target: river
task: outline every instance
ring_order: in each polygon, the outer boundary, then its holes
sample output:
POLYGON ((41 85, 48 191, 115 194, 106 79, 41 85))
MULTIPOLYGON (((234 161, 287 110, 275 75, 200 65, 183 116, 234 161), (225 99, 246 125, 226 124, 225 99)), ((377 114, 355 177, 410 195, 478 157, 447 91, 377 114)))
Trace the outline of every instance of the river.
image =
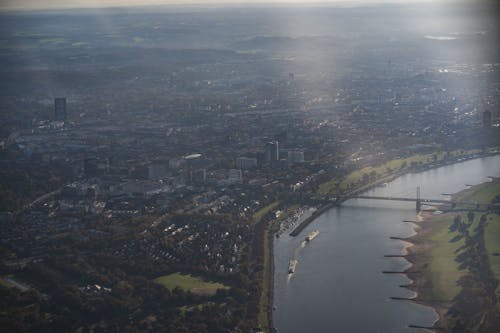
MULTIPOLYGON (((330 333, 335 332, 376 333, 424 332, 419 329, 408 328, 409 324, 431 326, 438 317, 433 309, 406 301, 391 300, 390 296, 409 297, 414 293, 398 286, 411 282, 406 276, 398 274, 381 274, 385 270, 403 271, 410 264, 403 258, 383 258, 387 254, 400 254, 405 248, 404 242, 390 239, 391 236, 407 237, 413 234, 413 225, 402 220, 416 220, 415 203, 405 202, 381 201, 362 199, 350 199, 340 207, 332 208, 314 221, 296 238, 284 234, 274 242, 275 275, 274 280, 274 307, 273 320, 278 332, 290 333, 301 332, 330 333), (290 259, 298 259, 296 272, 289 277, 287 270, 290 259), (310 243, 303 242, 305 236, 317 228, 321 233, 310 243)), ((466 184, 477 184, 489 180, 487 176, 500 176, 500 155, 462 162, 423 172, 403 175, 384 186, 366 192, 367 195, 416 197, 416 187, 420 185, 422 198, 444 199, 443 193, 455 193, 466 188, 466 184)))

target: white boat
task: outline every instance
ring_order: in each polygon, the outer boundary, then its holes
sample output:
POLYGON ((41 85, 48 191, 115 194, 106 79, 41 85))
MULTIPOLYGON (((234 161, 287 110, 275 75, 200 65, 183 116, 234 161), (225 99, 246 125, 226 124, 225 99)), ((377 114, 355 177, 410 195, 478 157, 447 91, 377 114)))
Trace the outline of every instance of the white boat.
POLYGON ((319 231, 318 230, 314 230, 316 231, 312 231, 308 236, 306 236, 305 240, 308 242, 312 241, 319 233, 319 231))
POLYGON ((290 260, 288 269, 288 273, 291 274, 295 272, 296 266, 298 262, 297 260, 290 260))

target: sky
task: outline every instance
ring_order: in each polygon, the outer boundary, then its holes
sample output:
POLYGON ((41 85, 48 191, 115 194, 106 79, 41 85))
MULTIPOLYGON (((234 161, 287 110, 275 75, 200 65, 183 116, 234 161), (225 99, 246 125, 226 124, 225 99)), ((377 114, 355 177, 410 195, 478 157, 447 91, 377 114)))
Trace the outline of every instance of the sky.
MULTIPOLYGON (((410 2, 407 0, 315 0, 311 1, 303 0, 0 0, 0 10, 38 9, 76 8, 96 8, 103 7, 126 6, 154 5, 173 4, 222 4, 261 3, 265 4, 282 3, 307 4, 321 3, 346 4, 374 3, 389 2, 399 3, 410 2)), ((413 2, 431 2, 434 0, 413 0, 413 2)))

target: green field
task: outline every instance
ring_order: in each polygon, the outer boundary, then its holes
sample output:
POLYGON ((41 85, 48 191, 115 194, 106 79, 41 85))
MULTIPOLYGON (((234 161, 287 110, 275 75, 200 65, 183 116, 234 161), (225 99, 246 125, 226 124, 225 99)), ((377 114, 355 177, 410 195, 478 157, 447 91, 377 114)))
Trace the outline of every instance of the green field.
POLYGON ((190 275, 184 275, 180 273, 173 273, 173 274, 161 276, 153 280, 157 283, 162 285, 170 290, 172 290, 177 287, 182 289, 196 294, 209 295, 214 295, 218 289, 228 289, 229 287, 217 282, 212 282, 206 281, 198 277, 194 277, 190 275))
MULTIPOLYGON (((432 299, 441 300, 451 300, 460 292, 460 288, 455 282, 468 271, 459 269, 459 263, 455 260, 461 252, 456 250, 465 243, 463 239, 453 242, 453 238, 457 236, 458 232, 450 232, 449 228, 456 214, 448 214, 443 216, 434 218, 430 220, 432 230, 425 239, 431 243, 430 249, 425 251, 425 255, 429 255, 429 263, 428 267, 424 272, 429 280, 431 289, 429 295, 432 299)), ((489 213, 487 216, 487 223, 484 230, 484 241, 487 254, 491 269, 495 275, 496 279, 500 281, 500 256, 493 254, 500 254, 500 215, 489 213)), ((500 179, 475 186, 461 192, 454 197, 460 200, 479 202, 490 202, 496 195, 500 194, 500 179)), ((479 225, 480 218, 485 212, 474 212, 474 219, 468 228, 469 234, 473 237, 477 233, 476 229, 479 225)), ((459 214, 463 221, 468 221, 467 214, 464 212, 459 214)), ((500 299, 500 285, 495 291, 500 299)))
POLYGON ((323 195, 336 193, 334 191, 338 185, 339 181, 335 178, 333 179, 321 184, 320 185, 317 191, 317 194, 323 195))
MULTIPOLYGON (((488 214, 487 218, 488 222, 485 228, 484 237, 486 250, 489 256, 490 267, 498 280, 500 281, 500 256, 496 256, 493 254, 500 254, 500 215, 496 214, 488 214)), ((459 200, 489 203, 498 195, 500 194, 500 180, 497 179, 493 181, 474 186, 457 194, 455 198, 459 200)), ((475 225, 481 213, 476 213, 475 225)), ((500 298, 500 285, 497 289, 497 294, 500 298)), ((473 229, 474 225, 470 228, 473 229)))
POLYGON ((460 292, 460 288, 457 284, 458 279, 467 272, 459 269, 459 265, 455 260, 457 255, 456 250, 464 244, 463 239, 454 243, 450 241, 459 234, 456 232, 450 232, 449 228, 453 221, 454 216, 449 215, 438 218, 432 220, 432 231, 430 237, 428 238, 432 245, 431 250, 427 253, 429 256, 429 266, 424 273, 430 281, 431 290, 428 296, 433 300, 447 301, 451 300, 460 292))
POLYGON ((454 196, 457 201, 470 201, 484 203, 490 203, 496 196, 500 194, 500 180, 495 180, 490 182, 470 187, 470 188, 465 190, 454 196))
POLYGON ((269 308, 270 278, 271 270, 269 232, 267 228, 264 232, 264 265, 262 285, 262 289, 259 302, 259 308, 258 321, 259 327, 263 328, 267 333, 269 330, 269 323, 268 308, 269 308))
MULTIPOLYGON (((485 246, 487 251, 490 264, 490 267, 494 274, 497 280, 500 281, 500 255, 493 255, 496 254, 500 254, 500 215, 496 214, 490 214, 488 217, 488 221, 487 225, 485 229, 485 246)), ((497 299, 500 299, 500 283, 496 290, 497 299)))

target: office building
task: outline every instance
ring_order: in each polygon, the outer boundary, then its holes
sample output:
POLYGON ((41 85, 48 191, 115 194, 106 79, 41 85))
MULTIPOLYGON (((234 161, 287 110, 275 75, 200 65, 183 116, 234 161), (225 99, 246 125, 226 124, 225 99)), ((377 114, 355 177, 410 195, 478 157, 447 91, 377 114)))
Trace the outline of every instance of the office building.
POLYGON ((66 98, 55 98, 54 103, 54 110, 55 120, 63 121, 66 120, 67 116, 66 105, 66 98))
POLYGON ((236 160, 236 168, 245 170, 255 168, 257 165, 257 159, 255 158, 242 157, 238 157, 236 160))
POLYGON ((270 165, 275 165, 279 160, 279 145, 278 141, 271 141, 273 142, 269 142, 265 145, 264 152, 264 163, 270 165))

